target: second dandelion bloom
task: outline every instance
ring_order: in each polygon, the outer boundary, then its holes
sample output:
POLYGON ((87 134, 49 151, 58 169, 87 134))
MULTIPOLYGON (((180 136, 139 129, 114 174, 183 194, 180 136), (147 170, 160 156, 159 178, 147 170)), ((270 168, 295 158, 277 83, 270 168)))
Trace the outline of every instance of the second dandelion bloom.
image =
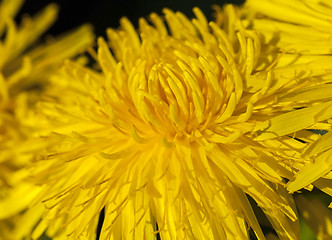
POLYGON ((41 216, 44 208, 41 203, 33 207, 29 205, 39 191, 39 187, 26 181, 26 176, 29 174, 25 167, 29 164, 33 155, 22 148, 25 147, 30 150, 30 146, 25 146, 24 142, 30 137, 35 129, 40 129, 39 124, 35 122, 33 117, 36 103, 41 97, 44 89, 48 87, 49 77, 57 73, 64 60, 68 58, 73 59, 94 41, 91 25, 84 25, 59 37, 49 39, 46 44, 40 43, 41 37, 46 30, 51 26, 57 17, 58 7, 52 3, 33 16, 25 15, 20 23, 16 23, 15 16, 24 1, 20 0, 5 0, 0 2, 0 239, 21 239, 29 235, 41 216))
MULTIPOLYGON (((296 208, 292 197, 285 188, 286 180, 293 180, 294 175, 310 160, 301 156, 301 150, 321 136, 309 129, 321 129, 330 125, 332 96, 305 98, 301 94, 308 86, 325 87, 326 82, 319 81, 321 76, 332 69, 332 64, 321 65, 317 62, 277 67, 275 53, 262 48, 258 34, 242 26, 237 8, 228 4, 222 11, 217 7, 218 21, 209 23, 199 9, 193 9, 196 16, 192 21, 181 13, 164 9, 165 21, 155 14, 150 14, 149 22, 140 18, 138 33, 126 18, 122 18, 120 30, 107 29, 108 42, 99 37, 98 50, 95 56, 99 70, 88 68, 72 62, 67 62, 64 67, 64 74, 56 78, 47 98, 41 103, 39 121, 48 127, 39 133, 40 140, 31 140, 31 146, 47 143, 31 168, 32 179, 44 189, 35 201, 43 201, 48 210, 38 227, 41 233, 48 227, 55 229, 66 228, 66 233, 72 240, 86 235, 93 239, 100 212, 104 209, 105 214, 100 239, 156 239, 157 233, 164 239, 247 239, 249 234, 248 225, 259 240, 265 238, 248 198, 253 199, 263 211, 281 239, 298 239, 298 224, 296 208)), ((305 187, 312 182, 299 184, 295 179, 294 190, 305 187)))

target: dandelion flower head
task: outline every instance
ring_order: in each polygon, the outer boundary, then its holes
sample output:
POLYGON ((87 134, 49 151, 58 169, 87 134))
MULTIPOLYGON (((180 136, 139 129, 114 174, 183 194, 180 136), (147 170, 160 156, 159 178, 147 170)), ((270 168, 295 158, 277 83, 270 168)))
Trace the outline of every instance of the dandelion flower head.
MULTIPOLYGON (((314 65, 318 63, 316 70, 312 69, 314 71, 322 71, 322 74, 306 82, 304 88, 296 90, 288 95, 292 97, 293 102, 310 102, 314 104, 324 99, 329 100, 332 90, 331 86, 332 78, 331 72, 329 69, 331 65, 331 16, 332 6, 330 1, 320 0, 291 1, 293 2, 268 0, 260 1, 248 0, 242 9, 245 16, 244 23, 252 29, 259 31, 265 45, 277 45, 276 51, 280 55, 278 65, 284 66, 294 64, 306 66, 314 65)), ((327 118, 325 122, 320 123, 317 129, 325 130, 325 135, 318 141, 311 142, 307 148, 303 150, 302 154, 303 158, 315 157, 322 154, 327 158, 331 153, 331 149, 330 145, 331 137, 331 119, 327 118)), ((311 180, 313 181, 321 177, 325 177, 314 184, 332 196, 329 180, 331 167, 327 159, 321 161, 314 160, 315 165, 311 165, 310 160, 308 165, 301 173, 302 177, 312 176, 311 180)), ((300 188, 288 188, 292 191, 300 188)), ((297 71, 298 76, 302 74, 298 69, 297 71)), ((300 80, 299 85, 303 84, 300 80)), ((303 182, 309 183, 309 180, 303 182)))
MULTIPOLYGON (((2 1, 0 7, 1 14, 0 21, 0 37, 1 35, 0 50, 1 55, 0 62, 0 104, 1 118, 0 133, 1 149, 5 149, 7 144, 18 143, 26 134, 23 126, 26 122, 27 113, 37 100, 42 88, 45 87, 50 75, 56 72, 63 60, 75 55, 91 43, 93 36, 90 27, 86 25, 70 33, 56 39, 51 40, 48 44, 31 47, 39 38, 52 24, 56 20, 58 9, 56 5, 52 4, 46 7, 34 17, 24 16, 21 26, 17 26, 14 21, 15 15, 24 1, 14 0, 12 1, 2 1)), ((8 157, 9 152, 6 153, 2 152, 1 161, 8 157)))
POLYGON ((332 98, 326 96, 312 100, 300 99, 302 87, 321 84, 316 77, 331 69, 331 65, 321 66, 316 62, 306 65, 297 64, 275 68, 275 62, 261 54, 261 39, 255 31, 245 29, 240 21, 238 8, 227 4, 222 10, 216 6, 218 19, 209 23, 198 8, 194 8, 195 18, 191 21, 182 13, 164 9, 164 18, 152 13, 148 21, 140 18, 138 32, 126 18, 121 19, 120 29, 107 29, 108 43, 102 38, 98 38, 98 50, 94 55, 100 70, 85 67, 67 60, 63 69, 65 77, 60 76, 50 89, 48 98, 40 103, 39 122, 46 122, 49 127, 39 133, 40 141, 47 143, 30 169, 32 178, 42 189, 37 199, 45 204, 47 211, 38 227, 40 235, 47 227, 65 226, 69 239, 83 237, 94 238, 100 211, 105 213, 100 239, 156 239, 157 232, 164 239, 247 239, 250 227, 258 239, 265 239, 248 197, 255 201, 269 219, 280 239, 298 239, 298 225, 296 208, 292 197, 286 189, 286 180, 291 180, 294 191, 310 184, 293 178, 308 160, 301 158, 301 150, 317 138, 317 134, 307 129, 330 125, 327 121, 331 116, 332 98), (295 103, 292 99, 294 95, 299 98, 295 103), (300 76, 295 73, 299 71, 304 72, 300 76))
POLYGON ((29 120, 33 113, 35 104, 42 95, 42 90, 46 87, 51 75, 57 72, 64 59, 75 56, 93 41, 93 35, 90 26, 85 25, 71 32, 50 40, 45 44, 37 44, 40 37, 53 23, 57 17, 58 7, 53 4, 47 6, 33 17, 23 16, 21 24, 17 25, 13 19, 23 3, 21 0, 2 0, 0 4, 0 203, 0 239, 11 239, 15 237, 11 234, 6 235, 18 219, 17 214, 27 207, 28 203, 33 199, 36 189, 33 185, 24 180, 28 173, 25 167, 31 159, 31 154, 21 154, 16 147, 22 144, 32 133, 33 128, 39 128, 33 120, 29 120))
MULTIPOLYGON (((244 24, 260 32, 263 42, 268 46, 272 45, 277 46, 276 51, 279 56, 279 65, 302 64, 308 66, 318 62, 316 71, 324 70, 326 67, 331 65, 331 20, 332 6, 331 1, 320 0, 288 1, 275 1, 273 0, 265 1, 248 0, 242 9, 244 16, 244 24)), ((325 122, 321 122, 317 128, 324 129, 322 136, 315 135, 316 140, 312 141, 303 140, 308 143, 307 147, 302 150, 301 156, 305 159, 311 159, 300 168, 295 177, 297 184, 289 182, 288 190, 292 192, 299 189, 307 184, 311 184, 332 197, 331 178, 331 158, 332 154, 331 145, 332 140, 331 127, 331 117, 325 122)), ((311 204, 303 197, 298 196, 297 199, 300 213, 314 231, 319 239, 329 239, 332 237, 331 224, 332 220, 331 215, 331 210, 328 210, 326 205, 316 199, 315 204, 311 204)), ((300 88, 289 95, 292 97, 293 101, 312 102, 316 104, 323 99, 329 100, 332 92, 331 84, 332 80, 331 70, 327 70, 322 76, 312 78, 308 85, 301 89, 300 88)), ((315 117, 323 115, 319 113, 315 117)), ((299 70, 298 75, 302 74, 299 70)), ((303 83, 299 82, 299 86, 303 83)))

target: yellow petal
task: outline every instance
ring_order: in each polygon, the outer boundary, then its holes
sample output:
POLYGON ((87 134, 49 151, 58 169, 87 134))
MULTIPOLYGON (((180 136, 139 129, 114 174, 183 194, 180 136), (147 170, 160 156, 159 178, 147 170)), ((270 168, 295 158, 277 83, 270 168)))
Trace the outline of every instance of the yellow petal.
POLYGON ((240 196, 239 197, 241 204, 244 210, 244 213, 248 222, 249 226, 252 228, 256 235, 258 240, 265 240, 265 238, 260 226, 255 215, 251 206, 246 195, 241 191, 240 191, 237 189, 239 193, 240 196))
POLYGON ((303 169, 302 169, 295 175, 295 179, 289 182, 288 181, 287 187, 288 191, 293 192, 294 192, 312 183, 319 178, 331 171, 332 167, 332 149, 331 149, 326 152, 325 152, 316 158, 314 163, 306 165, 303 169))
POLYGON ((289 102, 303 101, 307 101, 320 100, 330 98, 332 98, 332 84, 327 84, 329 85, 322 85, 304 88, 302 88, 299 90, 285 95, 279 98, 278 97, 278 102, 284 102, 291 101, 289 102))
POLYGON ((332 148, 332 132, 325 133, 322 137, 315 141, 307 148, 303 154, 304 157, 309 157, 314 156, 322 152, 328 150, 326 149, 332 148))
POLYGON ((318 104, 310 107, 292 111, 275 117, 258 124, 253 130, 258 135, 255 138, 256 141, 260 141, 274 138, 292 133, 309 127, 317 122, 326 120, 332 117, 332 101, 324 103, 318 104))

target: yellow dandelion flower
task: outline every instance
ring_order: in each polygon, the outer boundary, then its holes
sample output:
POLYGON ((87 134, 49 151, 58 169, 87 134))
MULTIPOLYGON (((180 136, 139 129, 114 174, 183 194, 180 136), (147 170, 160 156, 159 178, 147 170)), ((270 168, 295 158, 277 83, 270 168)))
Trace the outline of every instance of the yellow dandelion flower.
MULTIPOLYGON (((299 63, 306 64, 318 63, 322 66, 330 65, 331 49, 332 23, 331 21, 332 5, 331 1, 321 0, 288 1, 280 0, 279 1, 269 0, 258 1, 254 0, 248 0, 243 8, 243 12, 246 17, 244 21, 251 28, 259 31, 267 45, 272 43, 277 46, 280 56, 279 64, 299 63)), ((302 157, 310 160, 300 168, 298 172, 288 184, 287 189, 291 192, 298 190, 307 185, 311 184, 326 193, 332 196, 332 185, 331 176, 332 164, 331 160, 332 152, 332 137, 330 124, 332 119, 330 117, 323 128, 325 134, 315 141, 312 142, 300 152, 302 157)), ((290 98, 294 101, 315 101, 319 99, 330 98, 332 91, 331 85, 332 79, 331 71, 327 71, 325 75, 319 78, 319 84, 308 86, 301 90, 297 90, 289 94, 290 98)), ((316 207, 316 212, 322 212, 321 207, 316 204, 310 208, 305 200, 299 201, 307 207, 299 207, 299 211, 308 217, 303 218, 310 221, 308 225, 313 225, 319 239, 326 239, 327 234, 332 239, 330 227, 325 227, 330 225, 331 220, 326 217, 322 218, 321 227, 317 226, 318 222, 318 218, 313 214, 308 215, 304 210, 309 211, 316 207), (327 220, 330 222, 323 222, 327 220)), ((317 113, 316 118, 322 115, 317 113)))
MULTIPOLYGON (((39 190, 34 186, 24 181, 28 173, 24 167, 31 159, 31 155, 22 155, 15 148, 31 135, 33 128, 38 128, 37 123, 27 121, 33 113, 34 106, 51 75, 56 73, 59 67, 66 58, 75 56, 94 41, 90 26, 85 25, 69 33, 54 39, 45 44, 32 47, 43 33, 50 27, 57 17, 58 7, 52 3, 33 17, 25 16, 19 26, 15 24, 14 17, 24 1, 18 0, 5 0, 0 2, 0 118, 0 200, 1 204, 0 213, 0 239, 20 239, 24 234, 20 228, 20 237, 15 238, 9 230, 13 228, 15 222, 19 221, 20 216, 15 215, 21 211, 31 202, 39 190)), ((35 224, 38 218, 33 221, 31 217, 31 222, 24 225, 26 230, 30 224, 35 224)))
MULTIPOLYGON (((94 239, 100 211, 104 210, 104 219, 99 239, 156 239, 159 233, 160 239, 248 239, 250 228, 259 240, 265 238, 251 205, 256 204, 263 210, 280 239, 299 239, 297 210, 292 196, 286 189, 286 182, 316 156, 302 158, 301 151, 321 136, 310 129, 331 128, 332 98, 324 89, 329 87, 328 80, 322 81, 326 73, 332 70, 332 60, 327 56, 325 62, 315 61, 278 67, 275 48, 269 52, 261 47, 261 39, 255 31, 245 29, 241 23, 238 8, 228 4, 222 11, 217 7, 218 21, 209 23, 199 8, 194 8, 195 18, 191 21, 182 13, 164 9, 164 19, 152 13, 149 18, 151 24, 140 18, 138 33, 126 18, 122 18, 120 29, 107 29, 108 43, 102 38, 98 38, 98 52, 94 55, 101 70, 91 69, 69 61, 64 66, 64 76, 58 76, 48 94, 48 98, 41 102, 38 121, 48 126, 38 133, 41 139, 31 139, 24 146, 37 149, 39 144, 44 146, 30 169, 32 179, 42 188, 35 200, 44 202, 47 210, 33 235, 37 237, 50 227, 53 233, 63 228, 69 239, 94 239), (322 94, 308 95, 314 89, 322 90, 322 94)), ((303 186, 297 178, 289 187, 294 191, 303 186)), ((311 188, 312 179, 304 179, 304 187, 311 188)))

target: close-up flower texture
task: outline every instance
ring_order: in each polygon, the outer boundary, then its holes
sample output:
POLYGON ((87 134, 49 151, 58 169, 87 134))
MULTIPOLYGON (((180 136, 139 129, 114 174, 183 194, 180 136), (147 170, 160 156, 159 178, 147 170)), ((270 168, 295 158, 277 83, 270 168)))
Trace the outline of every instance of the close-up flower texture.
POLYGON ((36 14, 17 16, 24 0, 1 0, 0 5, 0 240, 47 239, 101 239, 128 240, 225 239, 290 240, 332 239, 332 134, 332 2, 328 0, 247 0, 241 5, 221 3, 212 6, 213 16, 206 16, 199 7, 192 6, 192 17, 166 7, 158 13, 153 12, 132 23, 126 16, 122 17, 117 28, 107 28, 103 36, 94 33, 94 25, 83 23, 75 28, 55 36, 45 34, 56 20, 59 8, 56 4, 47 5, 36 14))

